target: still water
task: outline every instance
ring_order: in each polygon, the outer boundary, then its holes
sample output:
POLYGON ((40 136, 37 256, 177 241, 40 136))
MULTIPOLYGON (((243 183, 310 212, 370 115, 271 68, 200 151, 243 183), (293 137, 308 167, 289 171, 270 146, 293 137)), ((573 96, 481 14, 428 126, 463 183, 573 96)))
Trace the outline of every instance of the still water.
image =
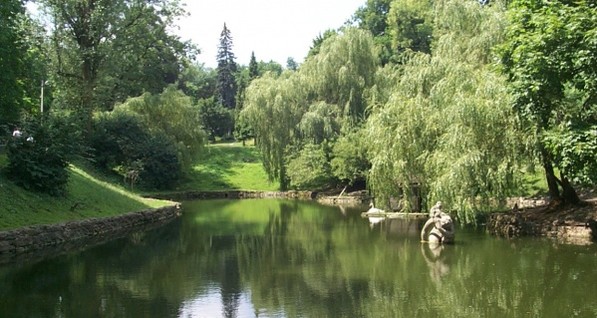
POLYGON ((360 216, 361 209, 342 209, 309 202, 284 200, 209 200, 183 203, 183 217, 163 227, 143 233, 139 233, 82 251, 32 263, 1 265, 0 270, 0 317, 497 317, 597 317, 597 244, 585 246, 563 245, 544 239, 498 239, 477 231, 461 230, 457 232, 456 244, 435 250, 419 243, 417 222, 387 221, 372 225, 360 216))

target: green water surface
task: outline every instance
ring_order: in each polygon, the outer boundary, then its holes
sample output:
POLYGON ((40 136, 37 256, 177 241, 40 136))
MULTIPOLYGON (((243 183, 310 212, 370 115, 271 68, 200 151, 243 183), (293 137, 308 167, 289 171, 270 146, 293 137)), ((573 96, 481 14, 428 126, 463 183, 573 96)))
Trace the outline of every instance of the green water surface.
POLYGON ((435 249, 419 242, 418 234, 421 224, 415 221, 386 220, 374 225, 359 215, 363 209, 328 207, 310 201, 271 200, 217 200, 184 202, 182 217, 163 227, 143 233, 139 233, 82 251, 54 257, 33 263, 13 263, 0 266, 0 317, 597 317, 597 249, 595 244, 583 246, 566 245, 545 239, 498 239, 478 231, 458 229, 456 244, 435 249))

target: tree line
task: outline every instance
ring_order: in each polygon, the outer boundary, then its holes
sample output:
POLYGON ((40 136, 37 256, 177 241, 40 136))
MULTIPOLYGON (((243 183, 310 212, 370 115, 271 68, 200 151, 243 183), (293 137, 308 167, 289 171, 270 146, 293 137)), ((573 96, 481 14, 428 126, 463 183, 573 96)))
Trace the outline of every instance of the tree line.
POLYGON ((392 198, 401 198, 399 205, 407 210, 420 210, 441 199, 457 211, 461 221, 472 222, 478 213, 501 206, 507 197, 518 194, 527 177, 539 166, 547 181, 551 198, 557 203, 580 203, 576 189, 581 186, 593 186, 597 180, 597 118, 594 81, 595 75, 595 3, 590 1, 490 1, 454 0, 423 1, 405 0, 370 0, 353 15, 352 20, 337 30, 330 30, 316 39, 317 47, 298 70, 262 77, 252 82, 246 91, 245 106, 242 112, 254 129, 268 175, 284 188, 324 188, 331 185, 342 186, 366 182, 381 206, 389 206, 392 198))
POLYGON ((22 1, 8 0, 0 7, 0 62, 7 71, 0 74, 0 124, 7 136, 16 125, 33 136, 34 143, 8 138, 8 175, 33 188, 60 189, 62 174, 50 172, 49 154, 30 161, 31 155, 49 151, 59 155, 52 161, 60 172, 74 156, 84 157, 99 167, 126 175, 137 173, 146 187, 169 188, 188 170, 206 142, 217 139, 245 140, 254 138, 269 177, 284 189, 324 189, 350 187, 371 189, 380 205, 386 205, 397 197, 401 208, 419 211, 439 199, 454 207, 463 221, 473 221, 477 212, 493 209, 518 192, 535 167, 545 175, 551 198, 560 203, 579 203, 577 188, 594 185, 597 180, 596 44, 594 1, 367 0, 344 26, 317 35, 302 65, 289 58, 285 68, 274 62, 257 62, 254 52, 248 66, 236 64, 231 30, 223 25, 215 70, 193 62, 200 50, 168 32, 168 26, 185 13, 178 0, 38 0, 41 21, 28 16, 22 1), (49 182, 34 181, 42 174, 49 182), (37 91, 45 88, 43 99, 37 91), (31 154, 18 149, 31 148, 31 154))
POLYGON ((214 70, 196 62, 196 56, 201 53, 193 43, 183 41, 168 30, 176 20, 186 14, 179 0, 73 0, 63 1, 47 0, 33 1, 7 0, 0 7, 0 64, 5 71, 0 76, 0 128, 8 160, 4 173, 22 187, 58 195, 66 193, 67 167, 72 160, 85 160, 110 173, 117 173, 150 189, 163 189, 171 187, 188 171, 208 140, 252 137, 252 131, 247 124, 236 123, 244 89, 249 81, 265 71, 282 73, 282 66, 274 62, 258 62, 253 54, 250 67, 238 66, 232 52, 232 35, 224 23, 218 55, 218 67, 214 70), (11 131, 18 131, 24 138, 10 138, 11 131), (25 4, 34 6, 34 16, 26 10, 25 4))

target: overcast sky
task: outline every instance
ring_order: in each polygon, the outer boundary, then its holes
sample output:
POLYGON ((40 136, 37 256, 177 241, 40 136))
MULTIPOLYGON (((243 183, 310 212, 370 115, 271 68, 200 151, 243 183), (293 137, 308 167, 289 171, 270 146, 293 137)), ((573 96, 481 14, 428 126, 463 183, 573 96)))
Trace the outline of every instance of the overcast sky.
POLYGON ((203 63, 209 67, 215 67, 217 50, 220 34, 225 22, 233 38, 233 51, 239 64, 248 65, 253 50, 258 61, 276 61, 285 67, 288 57, 292 57, 297 63, 302 63, 311 45, 314 38, 328 29, 336 29, 349 19, 358 8, 365 4, 366 0, 185 0, 185 9, 191 15, 177 22, 181 30, 175 31, 185 40, 190 40, 201 49, 201 53, 198 57, 198 62, 203 63))

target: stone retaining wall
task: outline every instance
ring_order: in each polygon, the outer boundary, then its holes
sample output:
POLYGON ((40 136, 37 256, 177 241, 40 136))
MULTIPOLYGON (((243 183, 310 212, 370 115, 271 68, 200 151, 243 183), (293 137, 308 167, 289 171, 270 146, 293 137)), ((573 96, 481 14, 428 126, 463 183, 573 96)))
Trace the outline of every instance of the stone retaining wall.
POLYGON ((35 258, 40 258, 75 249, 97 244, 138 231, 144 230, 166 224, 180 215, 180 205, 175 205, 156 209, 151 209, 112 217, 88 219, 57 224, 33 226, 7 231, 0 232, 0 263, 10 262, 16 260, 35 258))
POLYGON ((309 191, 288 191, 284 192, 270 191, 186 191, 188 192, 169 193, 153 195, 149 195, 153 198, 180 201, 202 199, 242 199, 265 198, 281 198, 304 199, 315 199, 317 195, 317 192, 309 191))
POLYGON ((492 213, 488 218, 486 226, 489 233, 497 236, 506 237, 535 236, 543 236, 556 238, 566 243, 568 242, 576 244, 589 244, 597 240, 597 220, 593 219, 588 219, 585 221, 574 221, 570 220, 566 221, 552 221, 551 223, 539 222, 536 220, 526 218, 525 216, 517 213, 492 213))

